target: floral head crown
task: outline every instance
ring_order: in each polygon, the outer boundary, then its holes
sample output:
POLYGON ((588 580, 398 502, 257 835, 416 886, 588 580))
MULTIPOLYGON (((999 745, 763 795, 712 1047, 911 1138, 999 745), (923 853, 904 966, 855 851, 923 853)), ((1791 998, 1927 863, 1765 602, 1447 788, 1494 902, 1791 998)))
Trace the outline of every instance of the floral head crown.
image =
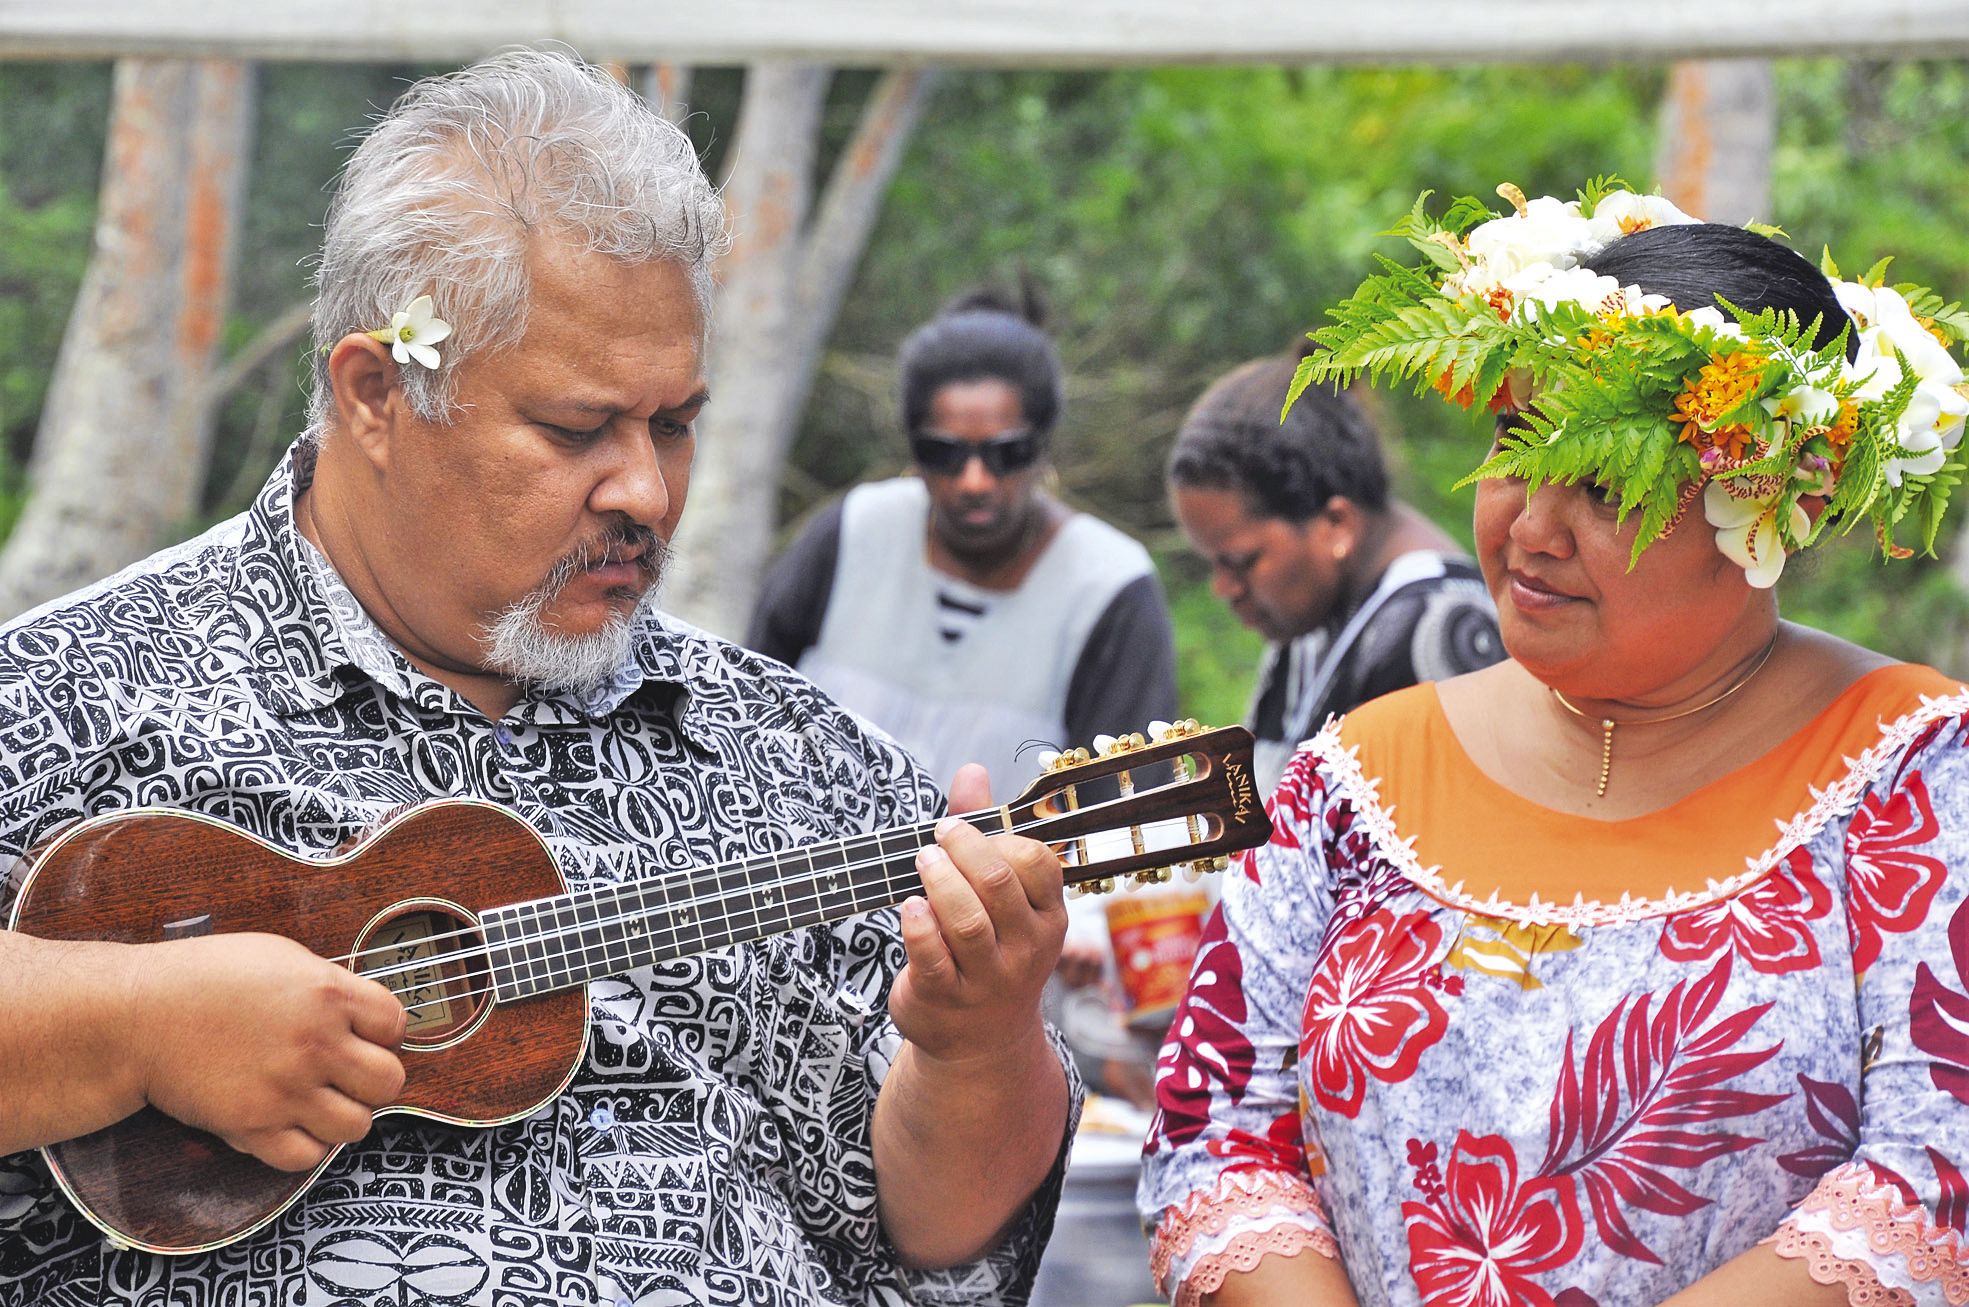
POLYGON ((1641 515, 1631 560, 1678 524, 1699 494, 1720 548, 1760 588, 1775 584, 1788 555, 1828 531, 1871 520, 1885 554, 1908 557, 1893 532, 1906 524, 1931 555, 1943 512, 1967 465, 1961 446, 1969 389, 1950 348, 1969 337, 1969 312, 1918 285, 1884 285, 1885 259, 1858 281, 1841 281, 1828 255, 1820 264, 1851 321, 1823 348, 1812 344, 1819 325, 1787 312, 1674 308, 1667 299, 1579 266, 1614 239, 1651 226, 1696 222, 1661 197, 1636 195, 1616 178, 1601 178, 1567 202, 1499 186, 1517 212, 1500 218, 1476 198, 1458 198, 1440 219, 1426 213, 1427 192, 1388 234, 1406 237, 1429 261, 1414 269, 1377 255, 1383 269, 1328 315, 1334 322, 1312 334, 1325 349, 1301 361, 1286 407, 1313 381, 1415 379, 1418 393, 1432 387, 1456 403, 1522 414, 1491 457, 1463 481, 1520 476, 1530 486, 1591 480, 1616 504, 1619 521, 1641 515), (1827 500, 1815 523, 1798 504, 1811 495, 1827 500), (1848 333, 1857 333, 1857 359, 1846 359, 1848 333))

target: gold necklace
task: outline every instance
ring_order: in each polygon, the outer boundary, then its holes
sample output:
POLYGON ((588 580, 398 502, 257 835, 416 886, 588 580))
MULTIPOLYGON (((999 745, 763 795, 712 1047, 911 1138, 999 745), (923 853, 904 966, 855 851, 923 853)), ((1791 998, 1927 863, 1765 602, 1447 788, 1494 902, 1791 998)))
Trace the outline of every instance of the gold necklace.
MULTIPOLYGON (((1624 724, 1637 725, 1665 723, 1714 707, 1741 689, 1764 667, 1775 648, 1779 634, 1775 632, 1753 665, 1721 693, 1702 703, 1665 716, 1631 721, 1624 724)), ((1596 797, 1604 797, 1609 782, 1615 729, 1619 723, 1611 719, 1601 718, 1600 723, 1604 731, 1600 772, 1596 788, 1596 797)), ((1593 719, 1573 704, 1556 687, 1548 687, 1559 704, 1571 714, 1586 720, 1593 719)))

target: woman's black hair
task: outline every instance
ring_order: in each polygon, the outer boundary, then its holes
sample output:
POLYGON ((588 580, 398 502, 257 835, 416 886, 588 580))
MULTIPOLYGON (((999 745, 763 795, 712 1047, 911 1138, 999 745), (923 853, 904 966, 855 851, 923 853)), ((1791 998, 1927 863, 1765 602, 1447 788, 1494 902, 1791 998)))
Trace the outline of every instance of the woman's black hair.
POLYGON ((1281 423, 1279 414, 1300 357, 1288 354, 1248 362, 1217 381, 1195 402, 1181 426, 1167 464, 1166 478, 1178 487, 1237 491, 1256 515, 1302 523, 1317 517, 1333 496, 1343 496, 1364 510, 1379 513, 1388 503, 1388 478, 1377 434, 1367 413, 1354 395, 1314 384, 1305 390, 1281 423))
POLYGON ((1037 435, 1048 435, 1058 419, 1063 400, 1061 368, 1051 341, 1042 329, 1045 308, 1034 287, 1022 281, 1018 301, 989 290, 975 290, 952 301, 933 319, 910 333, 899 350, 903 429, 912 433, 923 429, 935 394, 947 384, 1000 379, 1019 393, 1023 420, 1037 435))
MULTIPOLYGON (((1718 296, 1747 311, 1790 310, 1805 327, 1818 319, 1815 347, 1828 346, 1850 322, 1825 276, 1805 258, 1776 241, 1738 227, 1701 223, 1656 226, 1622 237, 1582 262, 1590 270, 1667 298, 1684 312, 1707 306, 1720 308, 1718 296)), ((1857 357, 1857 336, 1849 332, 1845 346, 1848 359, 1857 357)))

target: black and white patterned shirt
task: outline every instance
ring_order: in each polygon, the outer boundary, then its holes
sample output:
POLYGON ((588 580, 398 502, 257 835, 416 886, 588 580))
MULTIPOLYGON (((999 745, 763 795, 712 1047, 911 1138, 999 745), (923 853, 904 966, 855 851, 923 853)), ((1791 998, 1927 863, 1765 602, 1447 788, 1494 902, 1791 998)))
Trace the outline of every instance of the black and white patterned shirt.
MULTIPOLYGON (((305 1197, 269 1229, 219 1252, 171 1259, 113 1248, 55 1192, 38 1152, 0 1159, 0 1304, 276 1307, 342 1303, 564 1305, 1023 1303, 1058 1199, 1059 1167, 999 1250, 974 1266, 923 1275, 903 1271, 879 1229, 871 1145, 873 1099, 901 1040, 886 1015, 886 991, 905 960, 892 910, 635 971, 593 985, 590 1048, 571 1088, 530 1119, 477 1131, 392 1116, 338 1157, 305 1197)), ((293 496, 312 478, 312 459, 296 451, 245 514, 0 630, 0 852, 16 855, 65 821, 139 805, 169 805, 221 817, 298 854, 324 855, 407 802, 470 795, 512 807, 544 836, 572 888, 662 874, 933 816, 942 798, 902 750, 777 665, 664 618, 651 626, 612 685, 590 697, 531 693, 496 723, 403 659, 292 523, 293 496)))

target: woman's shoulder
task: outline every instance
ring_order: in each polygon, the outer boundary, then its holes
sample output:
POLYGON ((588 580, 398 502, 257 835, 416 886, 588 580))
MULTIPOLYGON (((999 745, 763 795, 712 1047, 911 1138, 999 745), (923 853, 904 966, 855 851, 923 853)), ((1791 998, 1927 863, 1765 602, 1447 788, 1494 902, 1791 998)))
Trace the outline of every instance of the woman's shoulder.
POLYGON ((1384 741, 1414 739, 1431 729, 1432 724, 1442 719, 1442 709, 1435 682, 1425 681, 1375 698, 1331 719, 1316 740, 1326 739, 1343 747, 1358 747, 1384 741))
POLYGON ((1813 724, 1833 728, 1854 751, 1893 735, 1898 725, 1960 715, 1969 708, 1969 688, 1962 680, 1924 664, 1899 661, 1865 647, 1810 628, 1790 626, 1790 636, 1797 651, 1786 690, 1799 701, 1818 705, 1813 724))

